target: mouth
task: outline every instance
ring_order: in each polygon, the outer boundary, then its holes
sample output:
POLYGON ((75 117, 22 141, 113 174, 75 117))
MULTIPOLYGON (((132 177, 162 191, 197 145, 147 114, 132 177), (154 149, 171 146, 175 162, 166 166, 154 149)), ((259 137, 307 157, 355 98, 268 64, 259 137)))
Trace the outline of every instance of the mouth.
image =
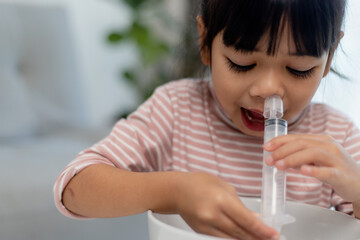
POLYGON ((261 113, 257 111, 254 111, 243 108, 241 108, 241 110, 242 120, 245 126, 246 127, 250 130, 255 131, 264 131, 264 125, 265 119, 261 113))

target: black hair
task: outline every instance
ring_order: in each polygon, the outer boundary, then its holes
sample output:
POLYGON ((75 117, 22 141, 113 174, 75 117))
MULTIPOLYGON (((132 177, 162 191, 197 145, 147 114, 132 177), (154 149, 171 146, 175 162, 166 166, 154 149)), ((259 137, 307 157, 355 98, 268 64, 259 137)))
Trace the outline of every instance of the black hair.
POLYGON ((346 0, 201 0, 201 15, 203 19, 206 30, 204 34, 201 49, 207 49, 211 51, 211 47, 213 40, 217 34, 223 31, 223 41, 226 46, 233 46, 236 50, 249 51, 253 51, 261 37, 268 33, 268 42, 267 55, 274 55, 277 50, 281 34, 284 29, 286 22, 290 30, 295 43, 297 53, 301 55, 307 55, 319 57, 325 52, 335 48, 340 36, 342 24, 345 12, 346 0))

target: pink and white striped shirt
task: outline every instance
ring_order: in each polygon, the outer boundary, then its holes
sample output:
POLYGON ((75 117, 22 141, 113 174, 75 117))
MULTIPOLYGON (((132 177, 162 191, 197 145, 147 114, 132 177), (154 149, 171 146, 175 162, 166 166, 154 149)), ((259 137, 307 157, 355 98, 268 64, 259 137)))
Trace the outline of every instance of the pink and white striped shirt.
MULTIPOLYGON (((74 218, 83 218, 70 212, 62 205, 62 193, 65 187, 72 177, 86 167, 92 164, 107 164, 131 171, 169 171, 173 170, 186 172, 201 171, 216 175, 235 187, 238 195, 261 197, 263 139, 242 134, 231 121, 217 101, 209 80, 202 80, 185 79, 168 83, 158 88, 153 95, 132 114, 126 119, 120 120, 114 127, 110 135, 92 147, 82 152, 61 172, 54 186, 54 193, 56 205, 61 212, 67 216, 74 218)), ((292 134, 326 134, 331 136, 342 145, 355 160, 360 164, 360 136, 359 131, 351 121, 339 112, 325 105, 312 103, 305 109, 303 114, 297 122, 289 126, 288 131, 292 134)), ((330 185, 323 183, 316 179, 301 175, 297 170, 287 170, 287 199, 316 205, 328 208, 334 205, 337 210, 352 214, 352 207, 351 203, 346 202, 334 192, 330 185)))

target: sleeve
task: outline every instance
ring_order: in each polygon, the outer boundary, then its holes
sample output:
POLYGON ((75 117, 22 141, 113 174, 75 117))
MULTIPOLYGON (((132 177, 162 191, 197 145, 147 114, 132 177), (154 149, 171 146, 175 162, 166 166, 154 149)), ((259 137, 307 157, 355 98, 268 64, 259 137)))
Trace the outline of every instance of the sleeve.
MULTIPOLYGON (((356 163, 360 166, 360 133, 359 129, 355 126, 353 122, 350 122, 343 144, 344 149, 349 153, 356 163)), ((343 212, 346 213, 350 215, 353 214, 353 210, 352 203, 344 200, 335 192, 333 192, 332 195, 332 206, 335 206, 335 210, 343 212)))
POLYGON ((69 181, 78 173, 88 166, 95 164, 106 164, 126 170, 131 171, 161 171, 166 166, 171 165, 172 125, 173 121, 172 106, 170 97, 165 86, 157 89, 151 97, 126 119, 120 120, 113 128, 109 136, 93 146, 79 153, 77 157, 61 172, 56 181, 53 190, 55 203, 58 210, 66 216, 77 219, 87 219, 72 213, 66 209, 62 202, 62 193, 69 181))

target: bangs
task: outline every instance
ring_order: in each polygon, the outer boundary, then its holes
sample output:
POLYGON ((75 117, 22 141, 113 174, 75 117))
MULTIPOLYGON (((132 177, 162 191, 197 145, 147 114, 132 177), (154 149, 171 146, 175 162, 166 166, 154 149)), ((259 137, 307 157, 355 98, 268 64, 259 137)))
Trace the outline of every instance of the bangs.
POLYGON ((286 25, 289 29, 289 34, 291 34, 295 44, 297 54, 319 57, 326 51, 328 51, 336 45, 339 35, 345 8, 345 1, 340 0, 249 0, 218 0, 213 2, 209 9, 214 8, 213 12, 207 16, 213 15, 212 19, 206 19, 207 15, 204 16, 205 26, 208 20, 208 30, 212 30, 207 34, 213 39, 206 39, 212 41, 216 34, 223 30, 223 41, 226 46, 233 47, 237 50, 248 52, 252 52, 261 38, 266 35, 268 39, 267 55, 275 55, 278 50, 280 39, 286 25))

